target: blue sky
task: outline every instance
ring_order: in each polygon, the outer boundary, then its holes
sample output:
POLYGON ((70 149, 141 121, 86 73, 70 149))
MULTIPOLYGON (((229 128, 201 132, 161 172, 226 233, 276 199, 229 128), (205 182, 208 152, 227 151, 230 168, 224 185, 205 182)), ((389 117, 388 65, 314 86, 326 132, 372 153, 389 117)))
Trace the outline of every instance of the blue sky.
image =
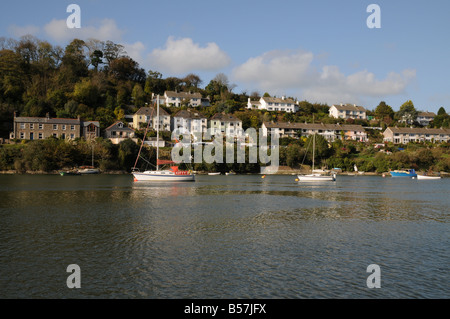
POLYGON ((205 85, 218 73, 226 74, 236 93, 267 92, 275 96, 288 95, 298 99, 331 104, 342 103, 358 104, 373 110, 383 99, 396 110, 407 100, 412 100, 417 109, 437 112, 440 106, 450 111, 450 82, 448 75, 450 68, 450 1, 356 0, 279 1, 249 0, 134 1, 76 0, 30 1, 16 0, 3 5, 0 14, 0 36, 17 38, 29 32, 38 38, 64 47, 74 38, 108 40, 124 45, 128 54, 146 70, 157 70, 165 76, 183 76, 189 73, 199 74, 205 85), (72 2, 81 7, 81 29, 67 29, 67 7, 72 2), (381 29, 368 29, 366 21, 371 13, 365 11, 371 3, 378 4, 381 10, 381 29))

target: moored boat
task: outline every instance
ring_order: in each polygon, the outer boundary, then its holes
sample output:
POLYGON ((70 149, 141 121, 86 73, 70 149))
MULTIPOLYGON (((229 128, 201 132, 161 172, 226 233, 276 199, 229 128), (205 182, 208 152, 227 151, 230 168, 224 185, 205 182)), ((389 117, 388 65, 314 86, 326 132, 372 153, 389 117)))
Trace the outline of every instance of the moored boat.
POLYGON ((416 178, 419 180, 436 180, 441 179, 441 176, 431 175, 420 175, 418 173, 416 178))
POLYGON ((389 171, 392 177, 416 177, 417 175, 417 174, 414 169, 407 169, 403 170, 399 170, 389 171))
MULTIPOLYGON (((166 169, 160 170, 159 165, 176 164, 172 161, 168 160, 159 160, 159 125, 156 125, 157 130, 156 170, 147 170, 141 173, 136 167, 136 165, 140 156, 140 149, 134 166, 132 169, 132 173, 134 177, 134 181, 149 181, 162 182, 185 181, 195 181, 195 175, 190 171, 185 171, 179 170, 178 166, 171 166, 170 169, 166 169)), ((159 123, 159 94, 157 97, 157 123, 159 123)), ((150 116, 146 131, 145 132, 144 137, 146 136, 150 124, 152 120, 152 116, 150 116)), ((144 143, 145 137, 142 141, 141 148, 142 149, 144 143)))

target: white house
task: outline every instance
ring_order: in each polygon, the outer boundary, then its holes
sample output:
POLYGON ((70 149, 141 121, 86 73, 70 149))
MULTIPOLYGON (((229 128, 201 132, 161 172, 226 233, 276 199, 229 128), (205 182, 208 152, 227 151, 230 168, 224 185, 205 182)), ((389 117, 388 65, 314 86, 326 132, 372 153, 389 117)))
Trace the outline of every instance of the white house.
POLYGON ((165 90, 164 97, 164 104, 167 106, 171 106, 180 107, 183 102, 188 102, 188 105, 192 107, 197 107, 201 105, 210 104, 205 102, 207 102, 208 98, 202 98, 201 94, 197 92, 193 93, 189 92, 166 91, 165 90))
POLYGON ((343 119, 366 119, 367 117, 366 110, 364 107, 360 106, 356 106, 356 104, 341 104, 339 105, 332 105, 329 110, 329 116, 331 117, 343 119))
POLYGON ((289 112, 293 113, 297 112, 299 108, 297 104, 294 100, 286 98, 284 95, 280 98, 270 97, 261 97, 259 101, 252 101, 249 97, 247 107, 249 109, 255 109, 273 111, 278 111, 289 112))
POLYGON ((426 111, 428 112, 419 112, 416 120, 420 125, 425 126, 429 125, 431 121, 433 121, 436 115, 435 113, 426 111))
POLYGON ((189 109, 187 110, 181 110, 174 115, 172 119, 172 130, 178 129, 181 134, 193 134, 195 139, 195 133, 204 133, 207 131, 208 123, 206 116, 199 112, 194 110, 189 109))
POLYGON ((211 134, 215 134, 220 132, 227 136, 243 136, 244 132, 242 126, 242 121, 233 115, 221 113, 217 113, 209 119, 209 127, 211 131, 211 134))

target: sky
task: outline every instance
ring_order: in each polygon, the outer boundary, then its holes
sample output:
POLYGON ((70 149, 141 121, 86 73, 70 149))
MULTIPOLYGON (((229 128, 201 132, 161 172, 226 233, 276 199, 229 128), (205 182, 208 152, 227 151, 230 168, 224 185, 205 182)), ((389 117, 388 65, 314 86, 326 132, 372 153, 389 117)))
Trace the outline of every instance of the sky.
POLYGON ((272 1, 260 0, 171 0, 161 1, 51 0, 33 1, 15 0, 0 5, 0 37, 19 39, 23 35, 29 34, 64 48, 73 38, 107 40, 124 45, 127 54, 146 70, 159 71, 165 78, 170 76, 183 77, 191 72, 200 76, 204 88, 219 72, 226 75, 235 93, 268 93, 272 96, 291 96, 298 100, 331 104, 347 103, 360 105, 372 110, 383 100, 397 111, 404 102, 412 100, 417 110, 437 112, 441 106, 450 111, 450 0, 421 1, 417 0, 340 0, 293 1, 283 0, 272 1), (67 19, 74 11, 66 12, 70 3, 80 6, 80 28, 68 28, 67 19), (375 10, 367 10, 372 3, 379 6, 379 19, 374 19, 375 10), (380 28, 368 28, 368 20, 379 23, 380 28))

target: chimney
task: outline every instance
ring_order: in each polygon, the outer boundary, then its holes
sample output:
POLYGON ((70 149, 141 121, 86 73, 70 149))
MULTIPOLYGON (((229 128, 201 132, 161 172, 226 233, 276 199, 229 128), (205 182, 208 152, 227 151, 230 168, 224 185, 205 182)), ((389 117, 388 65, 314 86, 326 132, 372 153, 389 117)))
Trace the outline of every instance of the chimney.
POLYGON ((50 119, 50 116, 48 112, 46 114, 46 118, 49 119, 50 119))

